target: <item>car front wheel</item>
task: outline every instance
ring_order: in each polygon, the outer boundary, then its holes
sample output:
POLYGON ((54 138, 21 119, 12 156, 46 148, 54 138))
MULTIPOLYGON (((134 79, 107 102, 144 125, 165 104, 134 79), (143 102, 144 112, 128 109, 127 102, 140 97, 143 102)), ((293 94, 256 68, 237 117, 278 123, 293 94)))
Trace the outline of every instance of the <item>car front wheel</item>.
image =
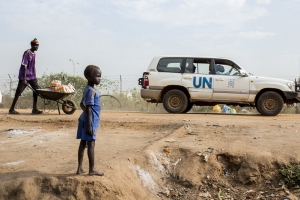
POLYGON ((278 115, 281 111, 283 107, 284 103, 283 99, 280 94, 276 93, 278 92, 269 91, 262 94, 259 98, 256 105, 257 109, 262 115, 267 116, 274 116, 278 115))
POLYGON ((188 100, 186 94, 180 90, 176 89, 174 89, 169 91, 164 95, 163 100, 163 105, 166 111, 170 113, 183 113, 187 108, 188 104, 188 100))
POLYGON ((194 104, 195 103, 188 103, 188 106, 187 107, 183 113, 187 113, 188 112, 193 108, 194 104))

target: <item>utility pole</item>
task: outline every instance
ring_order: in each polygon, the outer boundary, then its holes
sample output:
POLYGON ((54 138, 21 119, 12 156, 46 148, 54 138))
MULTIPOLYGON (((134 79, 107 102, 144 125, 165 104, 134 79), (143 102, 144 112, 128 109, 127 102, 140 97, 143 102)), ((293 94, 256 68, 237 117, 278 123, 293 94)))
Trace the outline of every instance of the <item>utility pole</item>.
POLYGON ((122 95, 122 78, 120 74, 120 98, 122 95))
POLYGON ((12 89, 12 80, 10 74, 8 74, 8 75, 10 79, 10 93, 12 89))

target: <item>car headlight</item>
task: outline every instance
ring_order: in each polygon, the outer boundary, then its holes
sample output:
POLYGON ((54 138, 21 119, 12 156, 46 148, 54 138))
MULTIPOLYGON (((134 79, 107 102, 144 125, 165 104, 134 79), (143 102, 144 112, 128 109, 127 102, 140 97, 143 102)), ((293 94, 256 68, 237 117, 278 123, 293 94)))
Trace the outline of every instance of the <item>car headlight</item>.
POLYGON ((294 87, 294 83, 290 82, 288 82, 287 85, 292 91, 294 87))

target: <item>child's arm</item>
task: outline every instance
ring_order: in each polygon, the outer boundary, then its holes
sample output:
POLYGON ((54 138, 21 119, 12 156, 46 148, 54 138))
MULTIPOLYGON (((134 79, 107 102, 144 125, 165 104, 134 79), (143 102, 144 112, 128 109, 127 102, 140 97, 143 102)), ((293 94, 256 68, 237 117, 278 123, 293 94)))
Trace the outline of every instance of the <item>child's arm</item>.
POLYGON ((83 106, 83 102, 81 102, 80 105, 81 109, 85 112, 86 112, 86 109, 84 105, 83 106))
POLYGON ((86 106, 85 110, 86 116, 86 122, 87 124, 86 131, 88 135, 92 135, 92 129, 91 116, 90 118, 91 112, 91 106, 86 106))

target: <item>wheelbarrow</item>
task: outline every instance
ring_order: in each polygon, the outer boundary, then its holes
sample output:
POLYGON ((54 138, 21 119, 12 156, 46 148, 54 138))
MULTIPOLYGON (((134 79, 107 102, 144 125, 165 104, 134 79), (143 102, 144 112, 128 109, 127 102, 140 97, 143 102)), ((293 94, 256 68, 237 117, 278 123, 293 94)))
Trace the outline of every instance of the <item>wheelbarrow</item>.
POLYGON ((51 104, 51 101, 55 101, 57 105, 57 108, 60 115, 60 111, 59 104, 63 105, 62 106, 62 109, 65 114, 72 114, 76 111, 77 107, 74 101, 66 98, 74 94, 74 92, 72 93, 64 93, 52 91, 49 89, 34 89, 28 84, 26 85, 36 94, 41 98, 43 99, 44 105, 44 109, 45 111, 45 106, 51 104))

